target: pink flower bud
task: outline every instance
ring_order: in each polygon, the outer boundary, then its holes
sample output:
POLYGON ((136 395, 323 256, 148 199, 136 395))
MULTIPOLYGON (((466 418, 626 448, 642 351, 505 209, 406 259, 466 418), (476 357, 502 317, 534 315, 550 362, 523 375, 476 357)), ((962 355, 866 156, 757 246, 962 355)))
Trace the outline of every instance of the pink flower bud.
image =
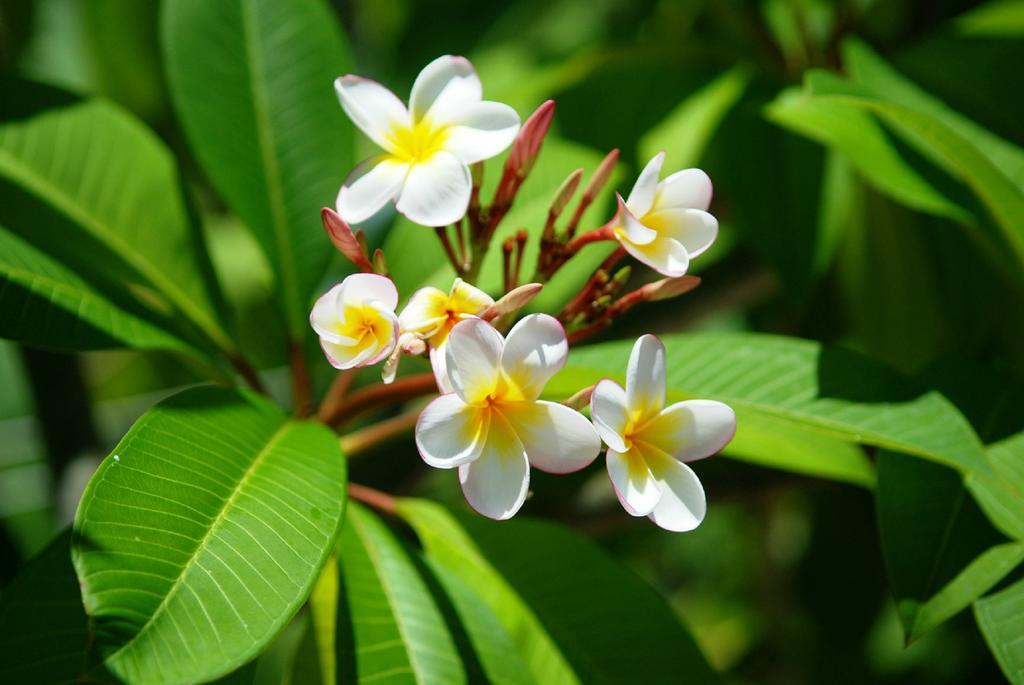
POLYGON ((363 272, 370 273, 374 272, 374 268, 361 246, 359 241, 349 225, 334 211, 325 207, 321 212, 324 228, 333 245, 352 263, 363 272))

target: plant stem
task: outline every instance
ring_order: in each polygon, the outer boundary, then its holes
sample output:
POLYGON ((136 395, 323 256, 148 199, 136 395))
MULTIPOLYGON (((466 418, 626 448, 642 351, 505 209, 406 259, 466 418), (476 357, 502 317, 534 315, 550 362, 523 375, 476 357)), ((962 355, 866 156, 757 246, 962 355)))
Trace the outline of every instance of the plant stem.
POLYGON ((416 426, 421 410, 417 409, 374 424, 367 428, 342 436, 339 441, 344 454, 350 459, 355 457, 412 430, 416 426))
POLYGON ((391 384, 377 383, 358 390, 339 403, 332 413, 321 417, 325 424, 340 427, 360 414, 379 407, 402 403, 437 391, 436 380, 432 372, 402 377, 391 384))
POLYGON ((307 417, 311 411, 311 381, 306 367, 304 354, 301 341, 293 340, 290 345, 290 364, 293 394, 293 410, 296 417, 307 417))
POLYGON ((245 358, 239 353, 234 353, 229 359, 232 366, 236 370, 249 386, 253 390, 262 394, 266 394, 265 388, 257 372, 245 358))
POLYGON ((319 408, 317 414, 317 418, 321 421, 327 423, 327 417, 335 415, 338 407, 342 402, 358 375, 359 369, 348 369, 339 372, 332 383, 319 408))
POLYGON ((362 485, 350 482, 348 486, 348 493, 350 498, 365 504, 386 513, 393 514, 397 508, 395 498, 388 494, 378 490, 362 485))

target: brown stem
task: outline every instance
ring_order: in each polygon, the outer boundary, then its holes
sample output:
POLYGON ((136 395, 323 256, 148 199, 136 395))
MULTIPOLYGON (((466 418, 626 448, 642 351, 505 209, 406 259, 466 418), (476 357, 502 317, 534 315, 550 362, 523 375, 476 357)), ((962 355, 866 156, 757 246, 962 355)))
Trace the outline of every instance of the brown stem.
POLYGON ((311 411, 311 380, 305 363, 305 359, 301 341, 292 341, 290 345, 290 361, 293 395, 293 410, 296 417, 307 417, 311 411))
POLYGON ((468 267, 469 255, 466 237, 467 223, 464 219, 454 224, 459 252, 459 260, 460 268, 456 271, 462 274, 468 267))
POLYGON ((593 299, 594 294, 599 287, 608 281, 599 274, 610 275, 610 271, 620 259, 624 257, 626 253, 625 249, 620 246, 614 251, 599 265, 578 295, 564 308, 559 316, 564 320, 577 313, 593 299))
POLYGON ((377 423, 367 428, 340 437, 340 445, 345 455, 350 459, 412 430, 416 426, 421 410, 414 410, 377 423))
MULTIPOLYGON (((444 249, 445 254, 455 270, 457 274, 462 272, 462 262, 456 254, 448 236, 447 227, 441 226, 434 229, 444 249)), ((457 231, 459 226, 456 223, 455 227, 457 231)))
POLYGON ((350 498, 363 503, 380 511, 391 514, 395 513, 397 507, 395 498, 388 494, 378 490, 362 485, 350 482, 348 486, 348 493, 350 498))
POLYGON ((358 375, 359 369, 348 369, 339 372, 332 383, 320 406, 316 417, 321 421, 327 423, 327 417, 335 415, 340 404, 341 404, 358 375))
POLYGON ((336 407, 333 413, 322 418, 326 424, 339 427, 360 414, 379 407, 402 403, 437 391, 436 380, 433 373, 427 372, 397 379, 391 384, 378 383, 360 389, 350 395, 336 407))
POLYGON ((240 375, 251 389, 262 394, 266 394, 265 388, 255 369, 239 352, 231 356, 230 361, 233 367, 240 375))

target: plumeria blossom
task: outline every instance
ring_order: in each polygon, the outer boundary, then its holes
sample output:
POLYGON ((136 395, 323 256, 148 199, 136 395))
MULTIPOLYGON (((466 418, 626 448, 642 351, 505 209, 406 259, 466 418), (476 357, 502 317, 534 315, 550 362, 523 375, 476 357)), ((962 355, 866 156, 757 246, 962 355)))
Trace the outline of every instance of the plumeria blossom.
POLYGON ((352 75, 342 76, 335 81, 335 88, 343 108, 355 124, 385 152, 360 165, 343 185, 337 198, 337 211, 348 223, 358 223, 371 217, 389 202, 394 202, 398 211, 414 222, 426 226, 445 226, 458 220, 466 213, 472 186, 469 165, 496 156, 510 145, 518 132, 520 121, 517 113, 508 105, 482 100, 481 82, 469 61, 462 57, 442 56, 429 64, 420 72, 413 85, 408 108, 398 97, 377 82, 352 75))
POLYGON ((439 396, 422 411, 416 429, 416 444, 425 463, 438 468, 458 468, 459 479, 467 501, 477 512, 495 519, 508 519, 520 509, 527 495, 530 466, 552 473, 566 473, 581 469, 594 461, 600 449, 600 440, 591 422, 568 406, 538 399, 547 381, 565 364, 568 346, 564 330, 557 320, 545 314, 535 314, 522 318, 505 337, 483 319, 466 319, 453 326, 446 344, 446 372, 452 392, 439 396))
POLYGON ((686 169, 675 173, 658 182, 665 154, 660 152, 644 167, 626 201, 619 197, 620 215, 613 230, 621 245, 635 258, 667 276, 676 277, 686 273, 691 259, 701 254, 713 243, 718 231, 718 221, 707 212, 712 196, 712 184, 706 173, 699 169, 686 169))
POLYGON ((395 347, 399 330, 398 319, 395 312, 398 300, 397 288, 390 279, 376 274, 361 273, 351 275, 333 287, 317 300, 310 315, 310 322, 320 339, 321 346, 329 362, 337 369, 347 369, 375 364, 389 355, 395 347))
POLYGON ((408 333, 427 341, 430 347, 430 360, 442 392, 452 392, 452 388, 446 385, 447 379, 444 348, 451 330, 460 321, 478 316, 494 304, 494 300, 484 292, 457 277, 448 293, 434 287, 424 287, 415 292, 399 316, 399 323, 402 334, 408 333))
POLYGON ((635 342, 628 364, 626 389, 606 378, 596 385, 591 398, 591 417, 598 432, 607 446, 607 469, 618 498, 626 510, 634 516, 646 515, 660 527, 673 531, 690 531, 700 524, 706 512, 706 500, 702 485, 693 470, 684 463, 708 457, 726 445, 735 433, 736 422, 733 410, 723 403, 706 400, 689 400, 666 406, 665 349, 659 339, 652 335, 644 335, 635 342))

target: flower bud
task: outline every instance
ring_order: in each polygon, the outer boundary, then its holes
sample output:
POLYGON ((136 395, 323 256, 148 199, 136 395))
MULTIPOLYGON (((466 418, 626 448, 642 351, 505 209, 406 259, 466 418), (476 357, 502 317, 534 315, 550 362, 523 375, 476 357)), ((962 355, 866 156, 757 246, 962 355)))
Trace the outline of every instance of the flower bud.
POLYGON ((324 228, 333 245, 352 263, 363 272, 371 273, 375 270, 367 257, 365 247, 351 228, 335 211, 325 207, 320 211, 324 228))
POLYGON ((640 290, 643 299, 650 302, 673 298, 686 293, 697 287, 701 282, 701 278, 691 275, 687 275, 680 277, 662 279, 643 286, 640 290))
POLYGON ((480 317, 486 321, 490 321, 506 314, 514 313, 528 304, 542 290, 543 285, 539 283, 529 283, 513 289, 481 313, 480 317))

